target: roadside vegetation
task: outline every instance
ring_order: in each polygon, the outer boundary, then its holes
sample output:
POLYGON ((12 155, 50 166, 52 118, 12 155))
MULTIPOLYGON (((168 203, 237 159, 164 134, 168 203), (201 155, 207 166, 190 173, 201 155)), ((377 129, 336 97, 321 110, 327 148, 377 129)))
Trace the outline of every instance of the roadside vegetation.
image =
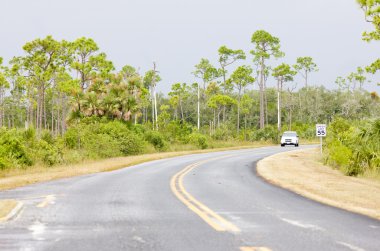
MULTIPOLYGON (((16 56, 5 65, 0 57, 0 173, 15 169, 24 169, 34 166, 52 166, 69 164, 92 160, 152 153, 249 145, 256 141, 277 143, 282 132, 286 130, 297 130, 302 142, 315 140, 315 123, 331 123, 326 144, 326 162, 350 175, 379 171, 379 123, 380 109, 380 98, 376 92, 369 93, 364 87, 370 85, 367 74, 375 74, 380 66, 378 61, 365 68, 359 67, 345 77, 337 77, 335 91, 312 83, 312 75, 319 70, 312 57, 300 55, 295 62, 287 62, 279 38, 263 30, 253 32, 250 43, 252 50, 248 53, 238 49, 231 49, 224 45, 215 50, 216 62, 203 58, 191 70, 198 83, 172 83, 171 90, 167 95, 157 92, 157 88, 162 82, 156 63, 145 73, 128 64, 116 71, 113 63, 91 38, 82 37, 72 41, 57 41, 52 36, 27 42, 22 49, 22 55, 16 56), (302 80, 301 84, 295 82, 296 77, 302 80)), ((359 1, 367 16, 375 25, 376 31, 364 34, 364 40, 379 40, 377 1, 359 1)))

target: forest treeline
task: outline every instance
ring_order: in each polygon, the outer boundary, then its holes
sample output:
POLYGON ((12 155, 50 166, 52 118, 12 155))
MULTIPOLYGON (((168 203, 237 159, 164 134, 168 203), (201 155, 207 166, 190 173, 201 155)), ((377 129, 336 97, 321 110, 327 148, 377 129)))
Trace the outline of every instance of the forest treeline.
POLYGON ((191 72, 198 81, 194 83, 172 83, 170 92, 166 95, 157 92, 157 86, 163 84, 156 62, 148 72, 140 72, 135 66, 127 65, 117 70, 93 39, 83 37, 73 41, 57 41, 52 36, 27 42, 23 47, 23 55, 14 57, 6 64, 0 60, 0 168, 31 165, 40 162, 50 165, 81 160, 87 158, 101 158, 136 154, 152 151, 174 150, 172 145, 191 145, 197 148, 215 147, 219 142, 234 141, 277 141, 281 132, 285 130, 297 130, 303 139, 313 139, 315 135, 315 123, 331 123, 337 118, 347 121, 365 121, 369 123, 380 116, 380 98, 376 92, 369 93, 364 87, 371 84, 366 76, 377 72, 378 61, 365 68, 359 67, 344 77, 337 77, 334 91, 314 84, 312 76, 319 68, 311 56, 300 55, 295 62, 287 62, 279 38, 262 29, 252 33, 250 52, 224 46, 214 51, 218 59, 214 64, 206 58, 200 59, 191 72), (296 76, 303 82, 296 84, 294 80, 296 76))

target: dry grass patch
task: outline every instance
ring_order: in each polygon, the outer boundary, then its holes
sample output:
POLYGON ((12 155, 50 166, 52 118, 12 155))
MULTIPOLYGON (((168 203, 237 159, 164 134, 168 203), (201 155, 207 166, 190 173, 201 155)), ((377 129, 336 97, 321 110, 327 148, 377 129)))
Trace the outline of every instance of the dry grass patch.
POLYGON ((277 154, 264 159, 258 163, 257 168, 258 174, 270 182, 309 198, 323 203, 375 218, 380 219, 380 182, 372 179, 351 177, 344 175, 339 171, 323 165, 319 160, 320 157, 318 149, 307 149, 277 154))
POLYGON ((0 171, 0 190, 10 189, 34 183, 82 175, 101 172, 110 171, 150 161, 167 158, 191 154, 213 152, 217 151, 245 149, 264 146, 268 146, 270 144, 262 143, 257 143, 255 144, 235 147, 210 149, 202 150, 197 150, 174 152, 169 152, 148 154, 133 156, 113 158, 101 160, 87 161, 81 163, 69 165, 64 165, 51 167, 35 166, 25 169, 14 169, 7 171, 0 171))
POLYGON ((17 206, 18 202, 15 200, 0 200, 0 222, 4 220, 7 215, 17 206))

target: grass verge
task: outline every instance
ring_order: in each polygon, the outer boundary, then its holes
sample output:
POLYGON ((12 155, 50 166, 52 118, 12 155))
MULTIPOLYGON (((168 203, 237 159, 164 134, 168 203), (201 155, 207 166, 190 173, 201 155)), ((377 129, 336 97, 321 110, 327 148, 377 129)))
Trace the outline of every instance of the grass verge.
POLYGON ((242 146, 229 147, 200 150, 196 150, 172 152, 153 153, 134 156, 122 157, 99 160, 88 161, 84 161, 80 163, 49 167, 41 166, 35 166, 25 169, 13 169, 0 171, 0 190, 5 190, 27 185, 35 183, 76 176, 87 174, 110 171, 150 161, 167 158, 198 153, 205 153, 219 151, 245 149, 266 146, 272 145, 268 143, 260 142, 242 146))
POLYGON ((257 166, 257 170, 258 174, 271 183, 295 192, 303 196, 332 206, 337 207, 353 212, 369 216, 380 220, 380 182, 372 179, 351 177, 344 175, 339 171, 323 165, 320 161, 320 157, 318 149, 308 149, 282 153, 271 156, 260 161, 257 166))
POLYGON ((4 221, 10 212, 17 206, 18 202, 15 200, 0 200, 0 222, 4 221))

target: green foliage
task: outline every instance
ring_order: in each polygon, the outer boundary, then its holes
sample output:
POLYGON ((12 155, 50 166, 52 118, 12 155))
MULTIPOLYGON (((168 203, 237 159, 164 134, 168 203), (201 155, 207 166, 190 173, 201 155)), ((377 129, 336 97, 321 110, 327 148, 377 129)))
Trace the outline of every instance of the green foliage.
POLYGON ((344 167, 342 168, 349 166, 351 158, 352 158, 352 151, 347 147, 340 141, 336 139, 335 139, 328 143, 329 153, 328 164, 329 164, 336 167, 344 167))
POLYGON ((156 131, 148 131, 145 135, 145 139, 154 146, 156 150, 162 151, 166 149, 167 148, 167 144, 165 140, 163 135, 160 133, 156 131))
POLYGON ((38 149, 36 153, 38 157, 38 159, 42 159, 43 163, 49 166, 62 162, 63 158, 62 154, 62 150, 58 146, 46 141, 42 139, 38 142, 38 149))
POLYGON ((78 127, 70 127, 66 132, 63 137, 64 138, 64 142, 67 148, 71 149, 75 149, 79 148, 80 144, 80 133, 78 127))
POLYGON ((98 131, 103 134, 108 134, 112 139, 116 141, 120 144, 119 151, 124 155, 132 155, 141 153, 143 151, 144 145, 143 141, 140 137, 129 130, 127 126, 123 122, 117 121, 113 121, 105 124, 102 124, 98 131))
POLYGON ((251 141, 270 141, 274 143, 278 143, 279 141, 279 134, 277 129, 276 126, 270 125, 272 126, 268 126, 262 129, 258 129, 253 131, 249 137, 251 141))
POLYGON ((206 149, 208 146, 207 138, 203 134, 197 133, 193 133, 189 135, 189 142, 195 145, 199 148, 202 149, 206 149))
POLYGON ((370 171, 380 172, 380 119, 370 120, 353 123, 342 118, 337 118, 328 126, 328 136, 326 142, 326 162, 338 168, 347 175, 354 176, 370 171))
POLYGON ((0 134, 0 165, 2 169, 10 168, 12 164, 20 166, 29 166, 33 164, 33 161, 25 146, 24 146, 22 137, 15 129, 7 130, 1 129, 0 134))
POLYGON ((109 135, 108 134, 94 133, 87 132, 84 137, 82 143, 83 147, 86 151, 86 155, 90 158, 106 158, 113 157, 122 156, 121 147, 121 143, 116 140, 109 135))

